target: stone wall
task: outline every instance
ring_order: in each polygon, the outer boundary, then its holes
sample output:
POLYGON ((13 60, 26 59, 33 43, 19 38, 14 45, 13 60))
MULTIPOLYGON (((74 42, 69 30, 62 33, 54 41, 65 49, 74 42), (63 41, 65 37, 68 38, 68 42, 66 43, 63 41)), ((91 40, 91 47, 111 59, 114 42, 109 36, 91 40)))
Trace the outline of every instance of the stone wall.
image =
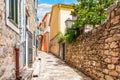
POLYGON ((8 26, 6 24, 6 18, 5 20, 6 16, 5 18, 6 11, 5 0, 1 0, 0 3, 0 80, 15 80, 15 54, 14 47, 15 43, 17 43, 19 39, 19 35, 8 26))
POLYGON ((50 52, 57 56, 58 57, 60 57, 59 49, 58 36, 59 35, 56 36, 52 39, 50 41, 50 52))
POLYGON ((98 27, 87 33, 84 33, 80 35, 77 39, 77 41, 69 45, 67 45, 66 62, 72 66, 75 67, 86 74, 87 75, 93 78, 93 80, 120 80, 120 3, 117 4, 112 6, 108 9, 108 18, 107 22, 99 27, 98 27))

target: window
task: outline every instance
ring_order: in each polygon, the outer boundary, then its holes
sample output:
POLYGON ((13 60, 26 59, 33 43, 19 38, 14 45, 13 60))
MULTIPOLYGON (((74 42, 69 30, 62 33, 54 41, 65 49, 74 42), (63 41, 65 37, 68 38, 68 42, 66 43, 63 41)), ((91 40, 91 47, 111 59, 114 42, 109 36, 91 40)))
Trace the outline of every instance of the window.
POLYGON ((44 22, 44 28, 46 28, 46 22, 44 22))
POLYGON ((17 0, 9 0, 9 18, 12 23, 16 26, 17 26, 18 22, 18 5, 17 0))
POLYGON ((44 36, 44 42, 46 42, 46 36, 44 36))
POLYGON ((18 16, 19 12, 18 14, 19 7, 18 4, 19 4, 18 0, 5 0, 6 2, 6 23, 8 26, 9 27, 17 33, 19 34, 20 30, 19 32, 18 24, 18 20, 19 16, 18 18, 19 14, 18 16))

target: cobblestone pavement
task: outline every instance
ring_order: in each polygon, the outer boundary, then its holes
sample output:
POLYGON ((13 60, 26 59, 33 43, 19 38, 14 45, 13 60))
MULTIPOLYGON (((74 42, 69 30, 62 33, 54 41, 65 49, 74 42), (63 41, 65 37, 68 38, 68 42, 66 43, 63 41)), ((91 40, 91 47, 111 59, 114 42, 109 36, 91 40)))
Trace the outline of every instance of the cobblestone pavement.
POLYGON ((39 55, 39 56, 41 59, 40 61, 36 62, 36 66, 35 64, 34 67, 36 70, 34 70, 33 75, 37 75, 38 73, 38 77, 33 77, 32 80, 93 80, 91 79, 90 78, 86 76, 82 73, 79 71, 77 71, 77 70, 70 67, 64 62, 53 55, 49 53, 40 52, 39 55))

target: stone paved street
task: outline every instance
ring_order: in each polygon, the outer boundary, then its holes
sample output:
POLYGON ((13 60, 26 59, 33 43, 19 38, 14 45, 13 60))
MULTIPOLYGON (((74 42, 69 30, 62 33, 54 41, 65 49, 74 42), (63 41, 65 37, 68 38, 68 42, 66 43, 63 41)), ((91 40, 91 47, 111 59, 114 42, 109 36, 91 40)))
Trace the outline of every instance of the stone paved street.
POLYGON ((41 61, 35 62, 37 64, 34 64, 35 72, 34 70, 33 75, 38 75, 38 77, 33 77, 32 80, 92 80, 80 72, 77 71, 77 70, 70 67, 62 61, 51 54, 46 53, 42 52, 41 53, 40 51, 39 56, 41 59, 41 61))

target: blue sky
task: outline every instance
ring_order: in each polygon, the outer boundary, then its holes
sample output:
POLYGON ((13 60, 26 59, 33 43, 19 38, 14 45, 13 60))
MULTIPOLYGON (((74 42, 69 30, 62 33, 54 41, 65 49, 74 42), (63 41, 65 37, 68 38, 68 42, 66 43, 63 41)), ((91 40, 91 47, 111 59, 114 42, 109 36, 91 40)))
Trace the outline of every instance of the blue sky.
POLYGON ((69 4, 76 3, 78 1, 76 0, 38 0, 38 4, 46 3, 49 4, 59 4, 57 3, 69 4))
POLYGON ((46 13, 51 11, 51 9, 52 5, 59 4, 59 3, 64 4, 70 4, 77 3, 77 0, 38 0, 38 14, 39 22, 40 22, 46 13))

